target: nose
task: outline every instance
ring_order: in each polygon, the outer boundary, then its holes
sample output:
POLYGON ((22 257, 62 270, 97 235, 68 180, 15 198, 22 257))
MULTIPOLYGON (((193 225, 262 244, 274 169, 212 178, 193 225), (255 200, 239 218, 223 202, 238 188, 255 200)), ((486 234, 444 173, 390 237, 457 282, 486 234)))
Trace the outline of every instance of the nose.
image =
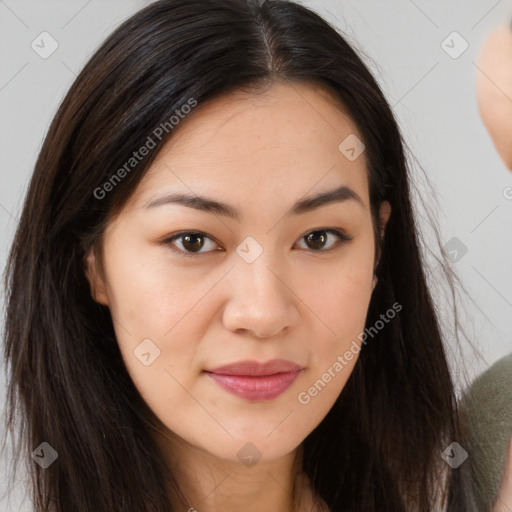
POLYGON ((301 301, 294 291, 293 281, 289 274, 275 269, 269 259, 261 256, 251 263, 239 261, 231 272, 227 286, 229 287, 229 298, 223 313, 223 324, 229 330, 239 334, 249 332, 253 335, 260 338, 273 337, 296 326, 299 320, 299 312, 296 305, 301 301))

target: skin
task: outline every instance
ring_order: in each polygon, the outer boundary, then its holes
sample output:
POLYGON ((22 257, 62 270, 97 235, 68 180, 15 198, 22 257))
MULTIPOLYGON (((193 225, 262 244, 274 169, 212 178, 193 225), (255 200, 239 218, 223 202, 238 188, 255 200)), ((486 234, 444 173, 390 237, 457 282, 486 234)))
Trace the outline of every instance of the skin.
POLYGON ((476 86, 478 106, 481 117, 491 137, 495 147, 507 169, 512 170, 512 38, 512 31, 507 24, 496 28, 485 39, 477 59, 476 86))
MULTIPOLYGON (((293 462, 306 436, 322 421, 340 394, 356 363, 357 355, 305 406, 298 401, 298 393, 308 390, 347 349, 363 330, 374 283, 374 238, 370 209, 365 152, 351 162, 337 148, 350 133, 362 137, 350 118, 335 107, 330 94, 315 85, 277 83, 261 95, 233 93, 198 107, 181 124, 158 156, 119 216, 108 225, 99 257, 92 250, 88 255, 86 268, 94 300, 110 308, 121 353, 134 384, 163 425, 154 435, 185 493, 189 505, 199 512, 242 510, 247 512, 314 510, 308 481, 293 462), (244 359, 263 361, 275 358, 289 359, 304 367, 291 387, 271 401, 255 402, 236 397, 222 389, 202 371, 244 359), (145 210, 146 203, 170 191, 205 195, 240 209, 241 221, 171 203, 145 210), (343 185, 349 186, 362 198, 362 206, 353 200, 334 203, 303 214, 284 216, 296 200, 343 185), (320 228, 339 228, 354 239, 340 246, 337 235, 329 235, 323 246, 310 243, 303 237, 320 228), (208 236, 198 254, 181 237, 166 245, 158 242, 182 231, 202 231, 208 236), (159 347, 160 356, 145 367, 132 351, 147 337, 159 347), (248 264, 235 250, 250 235, 264 250, 256 260, 248 264), (241 463, 236 454, 248 441, 255 445, 262 456, 252 468, 241 463), (292 485, 297 482, 302 507, 293 502, 292 485), (190 258, 178 255, 189 249, 190 258)), ((387 201, 381 207, 381 236, 392 211, 387 201)))
POLYGON ((493 512, 512 512, 512 440, 511 440, 508 447, 508 452, 505 469, 502 479, 500 491, 494 505, 493 512))
MULTIPOLYGON (((512 171, 512 31, 508 24, 496 28, 487 36, 483 44, 478 57, 478 68, 476 80, 478 107, 483 121, 502 160, 508 169, 512 171)), ((500 491, 493 512, 512 512, 512 441, 509 445, 506 467, 500 491)))

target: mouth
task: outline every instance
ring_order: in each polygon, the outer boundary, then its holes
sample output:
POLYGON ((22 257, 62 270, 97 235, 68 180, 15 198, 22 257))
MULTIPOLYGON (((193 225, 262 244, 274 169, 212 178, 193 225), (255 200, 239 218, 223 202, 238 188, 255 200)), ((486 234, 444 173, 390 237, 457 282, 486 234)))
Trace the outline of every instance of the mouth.
POLYGON ((275 359, 263 364, 256 361, 243 361, 220 367, 209 371, 205 370, 206 374, 227 392, 249 401, 269 401, 284 393, 293 383, 303 368, 293 362, 281 359, 275 359))

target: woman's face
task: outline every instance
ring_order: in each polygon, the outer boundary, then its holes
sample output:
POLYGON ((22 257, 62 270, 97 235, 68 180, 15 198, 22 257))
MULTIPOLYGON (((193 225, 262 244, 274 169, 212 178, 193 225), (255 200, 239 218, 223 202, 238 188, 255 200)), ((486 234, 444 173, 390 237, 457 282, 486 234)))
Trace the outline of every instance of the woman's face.
MULTIPOLYGON (((103 272, 99 272, 93 252, 88 256, 88 274, 96 301, 110 308, 118 343, 129 374, 143 398, 172 436, 219 458, 245 462, 248 458, 270 460, 291 452, 320 423, 340 394, 356 363, 373 285, 374 245, 365 156, 355 124, 337 109, 324 91, 311 85, 276 83, 262 95, 231 94, 195 109, 165 146, 118 217, 106 229, 102 251, 103 272), (210 371, 225 365, 248 360, 262 363, 283 358, 301 369, 290 373, 286 367, 269 370, 275 377, 227 376, 228 371, 214 379, 210 371), (328 201, 312 201, 308 199, 343 187, 350 189, 328 201), (188 205, 165 199, 171 194, 189 195, 188 205), (214 208, 213 201, 227 206, 214 208)), ((382 227, 391 213, 386 202, 382 211, 382 227)))

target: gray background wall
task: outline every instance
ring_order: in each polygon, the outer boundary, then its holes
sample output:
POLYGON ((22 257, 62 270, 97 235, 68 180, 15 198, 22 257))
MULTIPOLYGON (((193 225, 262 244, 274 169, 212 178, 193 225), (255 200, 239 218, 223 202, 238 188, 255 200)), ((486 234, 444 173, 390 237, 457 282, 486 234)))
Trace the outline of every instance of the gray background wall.
MULTIPOLYGON (((342 30, 351 42, 362 52, 394 108, 411 153, 413 176, 417 178, 419 219, 428 239, 433 234, 419 204, 420 197, 437 213, 441 236, 448 249, 466 246, 467 252, 452 263, 476 304, 467 303, 463 322, 473 342, 482 353, 484 359, 477 359, 463 346, 463 355, 471 378, 512 350, 512 200, 505 197, 504 190, 512 185, 512 175, 502 164, 478 115, 473 81, 479 71, 475 62, 484 36, 496 26, 512 19, 512 0, 446 0, 442 2, 418 0, 311 0, 303 3, 313 8, 342 30), (421 167, 434 187, 434 198, 426 190, 421 167), (452 47, 452 57, 446 52, 448 44, 452 47), (454 30, 461 35, 447 38, 454 30), (468 43, 468 49, 453 59, 468 43)), ((123 0, 38 1, 0 0, 0 259, 3 270, 8 249, 15 229, 27 183, 43 138, 58 105, 77 74, 93 51, 120 22, 148 2, 123 0), (52 40, 39 34, 46 31, 59 44, 54 53, 44 60, 31 46, 34 39, 40 53, 51 48, 52 40)), ((21 486, 8 502, 3 487, 0 491, 0 510, 30 510, 28 502, 23 503, 21 486)), ((443 316, 450 310, 440 290, 437 303, 443 316)), ((440 275, 436 262, 430 257, 433 283, 440 275)), ((5 458, 0 461, 0 480, 3 484, 7 470, 5 458)), ((460 365, 454 348, 451 358, 456 371, 460 365)), ((1 372, 1 390, 4 385, 4 376, 1 372)))

